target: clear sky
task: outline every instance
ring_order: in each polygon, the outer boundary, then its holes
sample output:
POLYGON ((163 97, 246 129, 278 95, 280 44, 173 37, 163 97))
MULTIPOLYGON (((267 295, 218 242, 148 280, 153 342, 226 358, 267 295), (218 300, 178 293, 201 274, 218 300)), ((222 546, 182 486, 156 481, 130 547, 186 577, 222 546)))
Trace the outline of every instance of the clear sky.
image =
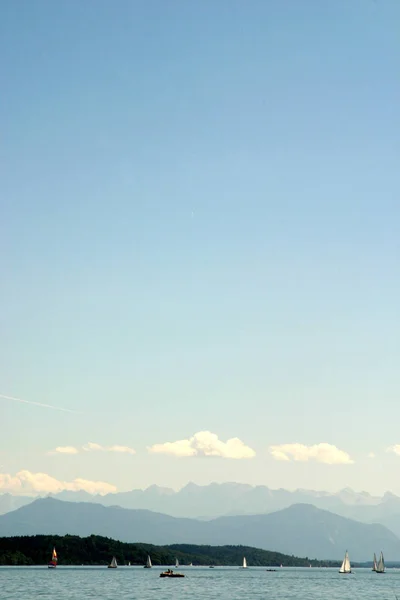
POLYGON ((47 474, 68 488, 77 479, 107 483, 122 491, 155 483, 177 488, 191 480, 201 484, 231 480, 286 488, 305 487, 335 490, 347 486, 374 492, 399 491, 400 457, 386 448, 400 443, 399 363, 400 359, 399 201, 400 185, 400 3, 396 0, 188 0, 17 0, 0 2, 0 270, 0 487, 16 492, 21 484, 46 489, 47 474), (4 396, 65 408, 67 412, 11 400, 4 396))

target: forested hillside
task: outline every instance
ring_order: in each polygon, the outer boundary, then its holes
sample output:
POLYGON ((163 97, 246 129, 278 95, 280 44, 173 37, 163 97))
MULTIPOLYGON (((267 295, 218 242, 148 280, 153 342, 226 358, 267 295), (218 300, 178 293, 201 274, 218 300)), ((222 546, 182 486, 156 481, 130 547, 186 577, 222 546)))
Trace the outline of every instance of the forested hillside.
POLYGON ((331 563, 300 558, 244 546, 204 546, 184 544, 178 544, 167 546, 157 546, 148 544, 124 543, 109 538, 93 535, 84 538, 69 535, 63 536, 38 535, 34 536, 4 537, 0 539, 0 565, 36 565, 47 564, 50 559, 53 546, 56 547, 60 565, 107 565, 115 555, 119 564, 145 565, 147 554, 150 554, 154 566, 161 565, 173 565, 177 557, 181 565, 193 563, 193 565, 240 565, 245 554, 249 566, 278 566, 282 564, 286 566, 323 566, 331 563))

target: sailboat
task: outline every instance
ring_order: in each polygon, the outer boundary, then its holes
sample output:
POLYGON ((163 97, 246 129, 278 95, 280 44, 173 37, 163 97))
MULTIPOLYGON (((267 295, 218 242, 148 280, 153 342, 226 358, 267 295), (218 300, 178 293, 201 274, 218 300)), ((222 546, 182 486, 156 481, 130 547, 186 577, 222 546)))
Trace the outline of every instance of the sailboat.
POLYGON ((339 570, 339 573, 343 574, 347 574, 351 573, 351 566, 349 558, 348 551, 346 550, 345 556, 341 566, 339 570))
POLYGON ((151 559, 149 554, 147 557, 146 565, 144 565, 144 568, 152 568, 152 564, 151 559))
POLYGON ((177 558, 176 559, 175 564, 175 568, 179 568, 179 562, 177 558))
POLYGON ((243 557, 243 563, 242 567, 243 569, 247 568, 247 561, 245 557, 243 557))
POLYGON ((118 564, 117 566, 117 561, 115 556, 114 555, 111 562, 108 566, 108 568, 117 568, 118 564))
POLYGON ((131 562, 129 560, 128 564, 129 568, 131 566, 131 562))
POLYGON ((376 568, 376 573, 383 573, 385 572, 385 568, 384 559, 382 551, 381 550, 380 558, 378 564, 376 568))
POLYGON ((377 568, 377 562, 376 555, 374 552, 373 560, 373 564, 372 571, 376 572, 377 568))
POLYGON ((49 563, 48 564, 48 568, 56 568, 58 560, 56 550, 53 546, 52 557, 49 563))

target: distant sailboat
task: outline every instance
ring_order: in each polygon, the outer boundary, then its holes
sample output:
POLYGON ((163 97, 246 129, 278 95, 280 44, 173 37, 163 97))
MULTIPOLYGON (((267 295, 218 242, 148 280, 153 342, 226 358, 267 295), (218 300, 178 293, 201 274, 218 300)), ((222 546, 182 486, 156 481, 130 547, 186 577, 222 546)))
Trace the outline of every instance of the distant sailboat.
POLYGON ((149 554, 147 557, 146 566, 145 564, 144 568, 152 568, 152 564, 151 559, 149 554))
POLYGON ((192 562, 187 566, 192 567, 193 567, 193 563, 192 562))
POLYGON ((247 568, 247 561, 245 557, 243 557, 243 563, 242 567, 243 569, 247 568))
POLYGON ((179 562, 177 558, 176 559, 175 564, 175 568, 179 568, 180 564, 179 566, 179 562))
POLYGON ((48 568, 56 568, 58 560, 56 550, 54 546, 53 548, 51 561, 48 564, 48 568))
POLYGON ((377 562, 376 555, 374 552, 373 560, 373 564, 372 571, 376 572, 377 570, 377 562))
POLYGON ((384 573, 385 571, 385 567, 383 554, 381 551, 380 558, 378 564, 376 568, 376 573, 384 573))
POLYGON ((111 562, 108 566, 108 568, 117 568, 118 564, 117 566, 117 561, 115 556, 114 555, 111 562))
POLYGON ((345 556, 341 566, 339 570, 339 573, 343 574, 347 574, 351 573, 351 567, 349 557, 347 550, 346 551, 345 556))

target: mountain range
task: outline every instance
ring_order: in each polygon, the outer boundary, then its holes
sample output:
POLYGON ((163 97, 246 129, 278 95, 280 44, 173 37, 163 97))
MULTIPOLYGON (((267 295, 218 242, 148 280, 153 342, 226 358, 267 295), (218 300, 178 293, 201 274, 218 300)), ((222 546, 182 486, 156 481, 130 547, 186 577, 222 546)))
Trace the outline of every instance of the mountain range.
POLYGON ((383 550, 388 560, 400 560, 400 539, 385 527, 378 524, 364 524, 306 504, 297 504, 283 510, 268 514, 220 517, 207 521, 185 518, 178 518, 145 510, 106 507, 95 503, 76 503, 47 498, 38 500, 0 517, 0 536, 48 534, 87 536, 93 534, 104 536, 127 542, 138 542, 162 545, 181 543, 217 545, 244 545, 277 552, 312 558, 339 560, 347 550, 354 561, 367 561, 376 552, 383 550))
MULTIPOLYGON (((366 523, 381 523, 400 536, 400 497, 388 492, 383 496, 373 496, 366 492, 356 492, 348 487, 337 493, 300 489, 293 491, 282 489, 274 490, 264 486, 253 486, 236 483, 215 483, 205 486, 190 483, 178 491, 153 485, 144 490, 137 489, 127 492, 114 493, 103 495, 93 495, 83 491, 64 491, 52 496, 57 499, 72 502, 86 502, 132 509, 145 509, 177 517, 204 519, 235 515, 266 514, 287 508, 294 504, 311 504, 318 508, 330 511, 342 516, 366 523)), ((0 498, 0 515, 32 502, 35 498, 24 496, 14 496, 4 493, 0 498)))

